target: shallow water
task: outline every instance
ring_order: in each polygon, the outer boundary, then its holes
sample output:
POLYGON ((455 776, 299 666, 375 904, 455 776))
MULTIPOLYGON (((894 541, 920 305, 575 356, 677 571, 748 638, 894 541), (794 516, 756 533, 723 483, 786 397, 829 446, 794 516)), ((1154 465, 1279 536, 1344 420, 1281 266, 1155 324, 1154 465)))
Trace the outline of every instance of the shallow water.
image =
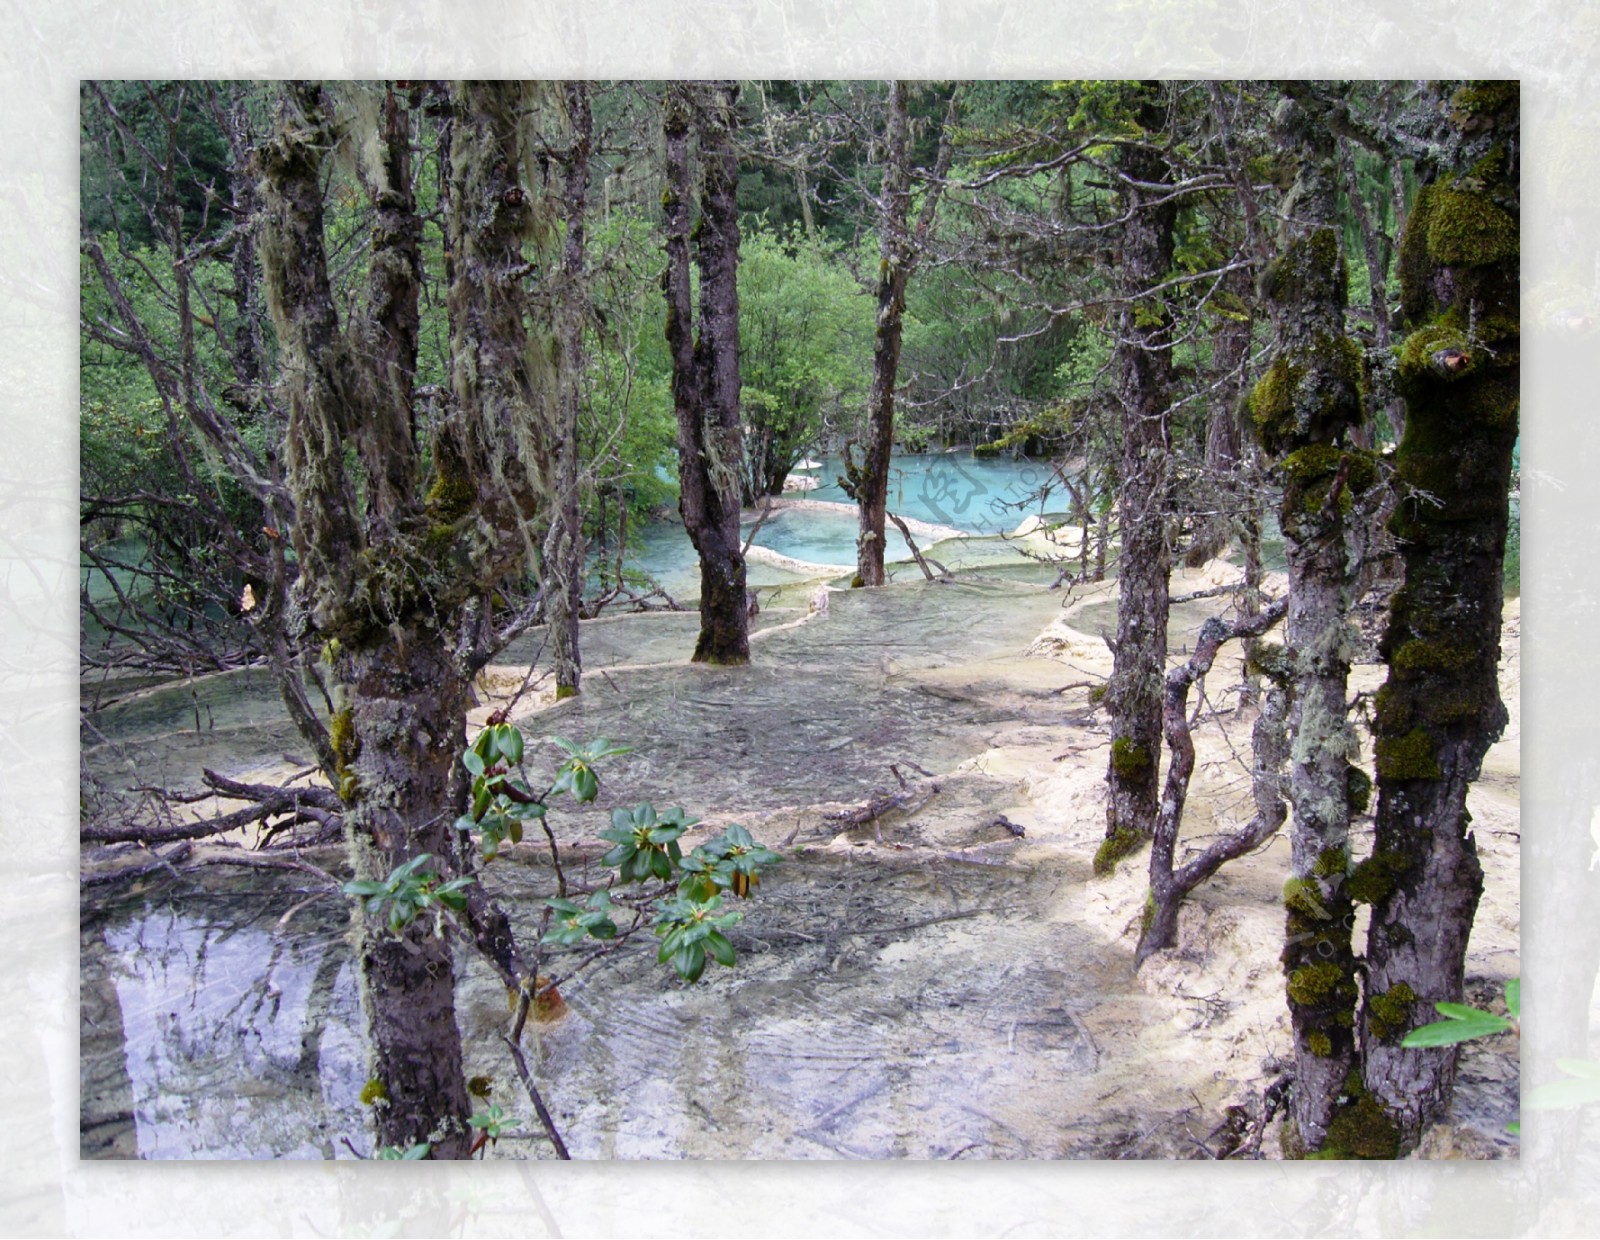
MULTIPOLYGON (((857 861, 848 856, 793 858, 772 872, 731 937, 740 953, 739 966, 686 988, 660 968, 646 943, 562 986, 569 1013, 529 1037, 545 1097, 576 1158, 1086 1156, 1121 1147, 1135 1134, 1115 1119, 1088 1133, 1058 1108, 1099 1062, 1084 1020, 1108 980, 1105 967, 1039 914, 1056 881, 1032 871, 998 866, 857 861)), ((356 990, 339 901, 328 899, 293 914, 284 934, 274 927, 304 896, 293 884, 233 878, 176 884, 84 916, 81 1153, 86 1158, 194 1159, 347 1158, 372 1152, 359 1095, 365 1076, 356 990)), ((458 1015, 470 1073, 496 1077, 494 1099, 523 1121, 494 1153, 508 1157, 549 1157, 496 1036, 506 1022, 503 990, 481 963, 459 956, 458 1015)), ((490 877, 527 934, 550 875, 511 864, 490 877)))
MULTIPOLYGON (((1041 504, 1028 498, 1051 477, 1046 463, 1006 458, 975 458, 968 452, 896 457, 892 467, 888 509, 905 518, 953 528, 972 535, 993 536, 1014 529, 1028 513, 1041 511, 1041 504)), ((807 564, 830 567, 834 575, 847 577, 856 570, 857 507, 837 484, 844 465, 838 457, 821 457, 815 468, 795 471, 793 476, 817 478, 821 485, 798 496, 838 506, 832 509, 785 510, 769 516, 755 536, 754 545, 807 564)), ((629 561, 682 600, 698 593, 698 564, 687 536, 675 521, 662 521, 635 532, 638 550, 629 561)), ((757 588, 782 585, 819 574, 794 572, 754 559, 748 566, 749 585, 757 588)), ((902 535, 891 526, 885 533, 888 561, 909 561, 911 556, 902 535)), ((1059 488, 1043 506, 1044 512, 1064 509, 1065 499, 1059 488)), ((919 548, 929 550, 929 539, 918 538, 919 548)), ((754 524, 753 517, 743 527, 747 538, 754 524)))
MULTIPOLYGON (((1045 916, 1063 878, 989 857, 995 864, 817 850, 811 835, 771 874, 734 933, 741 966, 686 989, 663 971, 645 942, 562 986, 570 1015, 539 1032, 540 1076, 578 1157, 1006 1157, 1087 1155, 1131 1139, 1132 1126, 1109 1122, 1090 1133, 1062 1122, 1067 1095, 1096 1059, 1081 1019, 1106 981, 1106 957, 1045 916)), ((731 675, 681 663, 695 636, 692 616, 642 616, 585 627, 591 668, 614 660, 583 696, 528 724, 529 735, 613 736, 637 747, 606 764, 598 810, 552 815, 564 841, 593 837, 608 807, 646 798, 702 815, 758 814, 860 799, 892 785, 891 761, 945 771, 984 748, 993 727, 1019 719, 974 697, 931 690, 904 673, 1021 650, 1060 603, 1037 586, 981 581, 837 594, 827 615, 782 628, 801 613, 763 613, 773 631, 757 640, 755 665, 731 675)), ((322 898, 284 918, 305 896, 302 886, 267 877, 163 878, 108 905, 92 890, 83 914, 83 1152, 86 1157, 330 1158, 368 1150, 358 1096, 365 1074, 342 900, 322 898)), ((525 1113, 495 1034, 505 1021, 504 992, 482 964, 462 959, 458 1012, 472 1071, 504 1077, 497 1099, 513 1114, 525 1113)), ((222 680, 200 686, 234 724, 215 745, 232 744, 236 763, 271 759, 279 732, 253 682, 230 704, 222 680)), ((530 938, 549 873, 513 860, 487 873, 530 938)), ((982 843, 1008 845, 980 791, 946 794, 982 843)), ((151 697, 116 720, 119 730, 170 729, 151 697)), ((548 1155, 532 1134, 500 1143, 506 1156, 548 1155)), ((1034 722, 1049 726, 1065 712, 1058 699, 1040 701, 1034 722)))

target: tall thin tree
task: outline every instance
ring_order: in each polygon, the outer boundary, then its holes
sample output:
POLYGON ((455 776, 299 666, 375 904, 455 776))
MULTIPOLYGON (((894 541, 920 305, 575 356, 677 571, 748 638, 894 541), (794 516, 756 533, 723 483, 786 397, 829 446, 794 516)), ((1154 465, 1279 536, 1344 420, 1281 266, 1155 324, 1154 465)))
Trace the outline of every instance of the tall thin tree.
POLYGON ((1171 449, 1169 419, 1172 391, 1172 315, 1157 287, 1171 271, 1177 206, 1169 187, 1172 172, 1160 145, 1166 126, 1165 95, 1159 83, 1143 83, 1135 115, 1141 136, 1123 143, 1118 179, 1121 226, 1117 289, 1122 300, 1116 319, 1121 442, 1119 511, 1121 535, 1114 668, 1105 696, 1113 737, 1109 766, 1106 837, 1094 859, 1096 873, 1105 873, 1151 838, 1156 824, 1171 557, 1168 536, 1168 468, 1171 449))
POLYGON ((952 156, 958 94, 952 93, 941 136, 939 153, 914 227, 910 218, 912 177, 907 83, 894 79, 889 87, 883 180, 877 201, 880 259, 877 285, 872 385, 869 392, 865 440, 859 463, 847 452, 845 487, 859 505, 858 570, 852 585, 876 587, 885 583, 885 529, 889 473, 895 430, 895 394, 902 344, 906 284, 928 242, 952 156))

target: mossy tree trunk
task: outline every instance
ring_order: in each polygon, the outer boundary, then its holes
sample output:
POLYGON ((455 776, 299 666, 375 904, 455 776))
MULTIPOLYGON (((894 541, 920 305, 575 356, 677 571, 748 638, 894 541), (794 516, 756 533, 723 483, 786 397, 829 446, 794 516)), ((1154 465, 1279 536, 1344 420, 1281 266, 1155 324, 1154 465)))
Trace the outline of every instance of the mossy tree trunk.
MULTIPOLYGON (((415 368, 418 225, 412 200, 404 125, 391 98, 382 135, 385 160, 367 174, 377 185, 368 313, 347 332, 339 323, 328 278, 323 232, 323 153, 337 138, 330 103, 318 85, 290 86, 277 132, 258 152, 263 179, 266 294, 283 355, 290 406, 288 476, 298 515, 293 537, 302 572, 297 586, 315 633, 324 638, 339 697, 330 733, 352 865, 360 877, 384 877, 394 865, 425 851, 447 856, 451 840, 441 808, 465 709, 465 686, 446 670, 449 654, 425 596, 414 534, 421 507, 414 492, 409 385, 415 368), (345 458, 348 445, 365 476, 365 520, 345 458), (390 622, 409 647, 396 659, 390 622)), ((380 1083, 382 1104, 375 1108, 378 1142, 403 1148, 427 1140, 446 1158, 465 1153, 468 1111, 454 1011, 454 976, 449 946, 421 924, 398 936, 359 914, 357 955, 373 1079, 380 1083)))
POLYGON ((566 230, 553 294, 552 314, 559 353, 552 440, 552 522, 544 544, 543 569, 544 599, 558 699, 574 696, 580 691, 582 666, 579 638, 579 622, 586 552, 581 519, 578 427, 584 358, 586 213, 594 129, 587 82, 570 81, 563 88, 569 138, 558 160, 562 169, 561 208, 566 230))
MULTIPOLYGON (((450 264, 451 400, 434 432, 432 485, 426 490, 413 433, 412 404, 417 364, 421 226, 413 194, 408 110, 391 91, 383 95, 376 134, 348 133, 362 115, 336 116, 331 98, 318 84, 287 86, 278 125, 256 154, 261 179, 263 267, 288 404, 288 483, 295 505, 296 596, 310 638, 320 640, 336 704, 328 738, 353 870, 362 879, 379 879, 424 852, 448 876, 454 851, 452 778, 464 737, 470 678, 481 659, 484 595, 531 558, 525 523, 537 517, 547 464, 549 373, 533 369, 523 283, 525 244, 548 229, 521 177, 531 100, 520 84, 466 82, 436 101, 449 116, 443 163, 449 170, 446 218, 450 264), (330 152, 348 138, 358 152, 373 219, 366 295, 340 322, 329 279, 323 215, 330 152)), ((434 1158, 464 1158, 471 1140, 449 943, 425 917, 398 931, 358 910, 357 949, 380 1146, 430 1142, 434 1158)))
POLYGON ((1153 144, 1127 144, 1121 161, 1122 230, 1118 293, 1124 299, 1117 316, 1117 369, 1122 438, 1119 507, 1121 545, 1114 667, 1106 695, 1113 739, 1108 771, 1107 832, 1094 863, 1096 873, 1105 873, 1152 837, 1157 813, 1171 557, 1168 540, 1172 315, 1162 295, 1147 292, 1166 278, 1171 268, 1177 206, 1161 187, 1171 172, 1154 139, 1165 119, 1157 84, 1147 84, 1138 119, 1153 144))
POLYGON ((852 585, 871 587, 886 583, 884 564, 887 492, 895 426, 895 390, 902 344, 906 284, 925 246, 937 210, 952 153, 956 100, 952 96, 937 163, 914 229, 910 224, 911 178, 907 83, 896 79, 890 83, 885 140, 884 176, 877 207, 880 253, 872 379, 868 401, 866 430, 861 461, 847 457, 845 488, 858 503, 858 571, 852 585))
POLYGON ((1362 354, 1345 333, 1347 278, 1336 229, 1338 156, 1332 133, 1292 99, 1283 99, 1273 119, 1278 142, 1297 157, 1296 179, 1284 203, 1285 231, 1280 255, 1262 276, 1262 287, 1276 323, 1279 349, 1250 397, 1254 426, 1283 484, 1280 518, 1288 560, 1289 608, 1285 629, 1291 689, 1290 724, 1291 876, 1285 888, 1287 935, 1283 955, 1296 1061, 1295 1083, 1285 1141, 1286 1153, 1307 1154, 1351 1145, 1347 1133, 1362 1102, 1346 1086, 1358 1059, 1354 1028, 1359 986, 1352 942, 1353 908, 1349 891, 1351 794, 1357 745, 1345 703, 1354 636, 1351 619, 1356 571, 1351 534, 1355 499, 1376 480, 1372 459, 1341 445, 1362 420, 1362 354))
POLYGON ((1390 526, 1401 546, 1404 582, 1394 597, 1382 647, 1390 671, 1376 711, 1378 805, 1375 850, 1362 886, 1374 905, 1368 951, 1368 995, 1361 1020, 1366 1046, 1364 1083, 1398 1128, 1406 1148, 1448 1107, 1456 1064, 1455 1049, 1405 1050, 1398 1043, 1407 1031, 1434 1018, 1434 1003, 1462 999, 1466 947, 1483 880, 1464 800, 1486 752, 1507 722, 1497 680, 1510 469, 1518 431, 1519 355, 1519 94, 1513 82, 1462 85, 1441 103, 1447 120, 1439 144, 1445 155, 1411 209, 1400 251, 1403 306, 1409 333, 1400 346, 1399 378, 1407 425, 1396 457, 1400 498, 1390 526))
POLYGON ((664 103, 666 174, 663 196, 668 267, 663 283, 667 304, 666 336, 672 360, 672 390, 678 425, 680 512, 701 564, 700 632, 692 659, 697 662, 733 665, 749 663, 748 615, 740 523, 741 480, 744 470, 741 427, 737 275, 739 232, 736 202, 737 160, 732 146, 737 88, 732 82, 670 84, 664 103), (700 218, 691 238, 692 188, 689 145, 691 129, 698 134, 702 185, 700 218), (691 239, 700 276, 699 330, 695 333, 690 270, 691 239))

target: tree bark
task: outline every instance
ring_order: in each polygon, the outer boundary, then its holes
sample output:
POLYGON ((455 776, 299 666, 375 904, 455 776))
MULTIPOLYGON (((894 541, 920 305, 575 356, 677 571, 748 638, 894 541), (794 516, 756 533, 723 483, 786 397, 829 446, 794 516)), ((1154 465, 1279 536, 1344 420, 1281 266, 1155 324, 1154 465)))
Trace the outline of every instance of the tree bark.
MULTIPOLYGON (((1094 863, 1095 873, 1105 873, 1152 837, 1156 819, 1161 736, 1161 709, 1167 647, 1168 582, 1172 563, 1167 535, 1168 507, 1169 412, 1172 380, 1171 315, 1162 297, 1145 292, 1164 280, 1172 263, 1176 205, 1161 198, 1160 184, 1171 176, 1161 152, 1148 145, 1129 145, 1123 155, 1121 264, 1118 281, 1123 303, 1117 317, 1118 391, 1122 424, 1118 617, 1113 671, 1106 696, 1113 738, 1108 774, 1107 831, 1094 863)), ((1164 121, 1156 84, 1151 83, 1138 119, 1152 135, 1164 121)))
POLYGON ((1253 792, 1257 813, 1247 825, 1219 839, 1181 867, 1174 867, 1175 850, 1196 755, 1187 715, 1188 689, 1209 671, 1223 643, 1235 637, 1256 637, 1284 616, 1287 604, 1282 601, 1230 625, 1212 617, 1202 628, 1194 653, 1183 665, 1168 673, 1164 692, 1163 727, 1171 758, 1152 845, 1149 900, 1135 954, 1136 968, 1155 952, 1175 944, 1179 909, 1185 896, 1227 862, 1260 846, 1278 830, 1287 814, 1282 799, 1280 769, 1287 755, 1283 693, 1275 690, 1268 707, 1258 716, 1253 731, 1253 792))
MULTIPOLYGON (((289 396, 289 482, 299 510, 295 539, 312 628, 329 640, 324 654, 336 677, 339 702, 330 733, 351 860, 358 877, 379 878, 418 853, 449 856, 446 787, 463 731, 468 686, 450 658, 429 578, 419 573, 418 548, 405 532, 416 512, 408 385, 415 368, 416 218, 410 195, 406 130, 390 100, 381 137, 385 158, 372 244, 370 315, 345 335, 332 303, 323 238, 321 164, 333 132, 329 106, 319 86, 299 83, 287 89, 284 120, 259 154, 263 174, 268 301, 284 358, 289 396), (344 463, 347 444, 366 467, 368 520, 362 523, 344 463)), ((469 1143, 460 1041, 454 1018, 454 973, 449 944, 429 924, 415 922, 398 935, 370 916, 358 913, 357 952, 373 1075, 387 1100, 375 1110, 378 1143, 403 1147, 428 1140, 439 1157, 460 1157, 469 1143)))
POLYGON ((1288 560, 1290 603, 1285 632, 1291 676, 1291 877, 1285 888, 1287 931, 1283 956, 1296 1057, 1296 1075, 1284 1148, 1292 1157, 1326 1150, 1348 1156, 1383 1156, 1381 1142, 1352 1136, 1369 1104, 1346 1086, 1357 1057, 1353 1025, 1359 977, 1351 939, 1354 920, 1349 886, 1351 790, 1365 776, 1351 773, 1358 746, 1347 716, 1346 692, 1354 635, 1351 623, 1356 565, 1347 513, 1377 475, 1369 455, 1338 446, 1362 420, 1362 352, 1345 334, 1346 272, 1335 228, 1338 163, 1333 133, 1292 99, 1284 99, 1273 118, 1277 141, 1297 157, 1296 179, 1285 200, 1281 253, 1261 278, 1277 326, 1279 351, 1250 398, 1255 429, 1283 482, 1280 516, 1288 560))
POLYGON ((1378 809, 1375 847, 1361 885, 1374 906, 1368 949, 1368 988, 1361 1021, 1365 1047, 1364 1082, 1398 1130, 1401 1148, 1410 1148, 1449 1105, 1456 1064, 1456 1048, 1406 1050, 1398 1044, 1408 1030, 1433 1019, 1434 1003, 1462 999, 1466 947, 1483 880, 1464 799, 1507 718, 1497 681, 1510 469, 1518 431, 1519 353, 1519 96, 1516 82, 1466 83, 1443 102, 1445 154, 1412 208, 1400 252, 1403 305, 1410 332, 1400 347, 1399 378, 1407 425, 1396 459, 1401 498, 1389 527, 1400 542, 1404 575, 1381 647, 1390 669, 1376 712, 1378 809))
POLYGON ((858 504, 858 571, 851 585, 871 587, 885 584, 884 556, 887 492, 894 435, 895 393, 902 342, 906 284, 928 239, 952 154, 956 98, 952 97, 941 140, 940 153, 914 233, 910 224, 911 176, 906 82, 895 80, 890 83, 883 182, 877 212, 880 240, 880 265, 877 285, 872 384, 869 392, 865 443, 859 465, 847 456, 847 489, 858 504))
POLYGON ((701 564, 701 628, 692 660, 738 666, 749 662, 747 599, 739 519, 743 449, 739 415, 737 162, 732 145, 735 87, 732 82, 671 84, 665 98, 666 182, 663 195, 668 265, 664 283, 667 305, 666 335, 672 358, 672 389, 678 424, 680 512, 701 564), (701 217, 693 241, 700 274, 699 331, 694 332, 690 269, 691 184, 689 141, 691 127, 698 132, 702 172, 701 217))
POLYGON ((586 551, 581 521, 578 428, 584 355, 583 336, 587 298, 584 255, 593 125, 587 82, 572 81, 565 84, 565 101, 570 137, 563 159, 562 211, 567 227, 554 296, 555 326, 559 355, 555 417, 552 438, 553 475, 553 519, 545 542, 543 590, 558 700, 579 693, 582 673, 579 626, 586 551))

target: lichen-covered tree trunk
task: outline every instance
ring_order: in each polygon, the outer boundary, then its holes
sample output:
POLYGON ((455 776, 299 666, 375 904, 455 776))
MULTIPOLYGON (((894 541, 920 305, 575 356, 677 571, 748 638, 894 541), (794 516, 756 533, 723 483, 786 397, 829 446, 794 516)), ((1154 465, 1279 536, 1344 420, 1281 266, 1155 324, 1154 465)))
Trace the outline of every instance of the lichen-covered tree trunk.
POLYGON ((1331 132, 1287 98, 1279 105, 1274 124, 1280 143, 1297 156, 1297 177, 1285 203, 1285 242, 1261 283, 1278 327, 1279 349, 1250 399, 1254 425, 1283 483, 1280 523, 1287 551, 1290 601, 1285 630, 1291 687, 1291 876, 1285 888, 1287 934, 1283 956, 1296 1059, 1295 1084, 1285 1134, 1285 1151, 1293 1157, 1323 1151, 1349 1155, 1384 1156, 1361 1128, 1371 1104, 1351 1084, 1357 1053, 1354 1029, 1358 984, 1352 937, 1353 907, 1348 886, 1352 795, 1366 780, 1351 764, 1358 752, 1345 701, 1354 637, 1351 621, 1356 567, 1348 515, 1377 476, 1370 456, 1340 446, 1363 418, 1361 353, 1345 333, 1347 275, 1335 228, 1337 153, 1331 132))
POLYGON ((745 568, 739 524, 743 451, 739 412, 740 389, 737 276, 739 237, 736 201, 737 162, 732 143, 736 88, 732 82, 670 84, 664 103, 666 179, 663 195, 668 266, 664 282, 667 305, 666 335, 672 359, 672 390, 678 423, 680 511, 701 563, 700 630, 693 661, 732 665, 749 663, 749 647, 745 568), (698 132, 702 178, 701 217, 693 238, 700 275, 699 331, 694 332, 690 266, 692 184, 689 153, 690 129, 698 132))
POLYGON ((587 83, 573 80, 564 87, 570 139, 561 159, 563 174, 562 211, 566 230, 554 297, 555 332, 559 356, 551 450, 553 471, 552 522, 544 546, 544 597, 558 700, 578 694, 581 681, 579 623, 585 559, 585 546, 581 520, 578 428, 583 364, 583 335, 587 292, 584 286, 587 193, 589 189, 593 123, 587 83))
MULTIPOLYGON (((392 99, 381 129, 382 163, 366 170, 376 189, 367 314, 348 333, 340 327, 332 298, 323 239, 322 162, 335 130, 330 105, 319 86, 299 83, 286 91, 283 120, 257 154, 263 175, 264 257, 268 303, 281 349, 289 402, 289 485, 298 513, 294 536, 302 573, 296 587, 333 672, 338 700, 329 732, 352 865, 360 878, 381 877, 417 853, 449 854, 444 794, 466 710, 466 683, 454 671, 418 559, 409 380, 415 369, 416 225, 405 128, 392 99), (345 461, 348 446, 366 474, 364 521, 345 461)), ((371 1062, 378 1142, 403 1148, 426 1140, 441 1157, 462 1157, 469 1139, 450 948, 419 923, 396 935, 367 916, 359 916, 358 959, 371 1062)))
POLYGON ((1519 357, 1519 94, 1514 81, 1462 85, 1443 104, 1447 121, 1440 144, 1446 155, 1412 207, 1399 255, 1407 335, 1400 347, 1399 380, 1406 407, 1406 430, 1396 456, 1400 500, 1389 526, 1401 545, 1403 584, 1394 597, 1382 649, 1390 669, 1375 715, 1379 801, 1374 855, 1360 875, 1362 894, 1374 904, 1368 950, 1368 995, 1362 1014, 1365 1086, 1398 1128, 1402 1149, 1411 1146, 1448 1105, 1455 1072, 1455 1048, 1408 1050, 1398 1045, 1405 1032, 1434 1018, 1436 1001, 1461 1001, 1466 946, 1483 881, 1464 800, 1486 752, 1507 721, 1497 681, 1510 470, 1518 429, 1519 357))
MULTIPOLYGON (((289 406, 287 482, 295 503, 296 597, 329 671, 336 705, 327 736, 352 866, 359 879, 380 879, 425 852, 443 877, 453 855, 451 782, 464 736, 472 663, 461 652, 485 594, 531 556, 526 524, 538 514, 541 478, 548 477, 548 432, 541 419, 550 382, 528 340, 524 246, 547 231, 522 176, 531 99, 521 83, 463 83, 441 102, 451 115, 441 162, 449 171, 446 215, 450 260, 451 398, 433 434, 433 482, 425 493, 411 424, 416 367, 420 224, 413 196, 407 118, 395 95, 386 92, 377 133, 354 135, 373 215, 366 297, 341 325, 331 291, 323 232, 324 158, 356 116, 335 119, 331 101, 317 84, 290 85, 277 129, 256 153, 262 184, 264 274, 289 406)), ((470 1144, 451 946, 427 917, 396 930, 363 909, 357 912, 357 956, 370 1053, 377 1142, 404 1148, 427 1141, 435 1158, 464 1158, 470 1144)))
MULTIPOLYGON (((1164 280, 1171 267, 1176 206, 1163 199, 1158 185, 1171 175, 1165 160, 1155 148, 1130 144, 1123 157, 1123 223, 1118 288, 1125 300, 1117 318, 1118 388, 1122 431, 1117 629, 1113 671, 1105 697, 1113 738, 1108 773, 1107 832, 1094 860, 1095 873, 1105 873, 1152 837, 1157 814, 1171 558, 1168 537, 1171 382, 1171 315, 1160 295, 1145 292, 1164 280)), ((1152 85, 1140 119, 1152 133, 1163 121, 1152 85)))

